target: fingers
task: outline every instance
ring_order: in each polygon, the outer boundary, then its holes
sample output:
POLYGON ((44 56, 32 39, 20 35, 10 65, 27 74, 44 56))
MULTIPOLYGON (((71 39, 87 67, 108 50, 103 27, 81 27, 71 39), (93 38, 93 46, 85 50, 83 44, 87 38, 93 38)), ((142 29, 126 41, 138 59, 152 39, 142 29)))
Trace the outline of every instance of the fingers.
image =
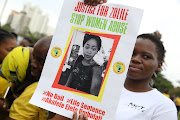
POLYGON ((93 0, 84 0, 84 3, 89 5, 93 3, 93 0))
POLYGON ((102 4, 107 2, 107 0, 84 0, 84 4, 92 5, 95 6, 99 4, 102 4))
POLYGON ((108 1, 106 0, 101 0, 100 3, 101 4, 106 3, 108 1))
POLYGON ((76 120, 77 118, 77 112, 75 111, 73 115, 73 119, 71 120, 76 120))
MULTIPOLYGON (((88 116, 86 114, 80 113, 78 120, 88 120, 88 116)), ((73 115, 73 119, 71 120, 77 120, 77 115, 78 117, 76 110, 73 115)))
POLYGON ((78 120, 83 120, 83 115, 84 114, 80 113, 78 120))
POLYGON ((88 117, 85 113, 84 116, 84 120, 88 120, 88 117))

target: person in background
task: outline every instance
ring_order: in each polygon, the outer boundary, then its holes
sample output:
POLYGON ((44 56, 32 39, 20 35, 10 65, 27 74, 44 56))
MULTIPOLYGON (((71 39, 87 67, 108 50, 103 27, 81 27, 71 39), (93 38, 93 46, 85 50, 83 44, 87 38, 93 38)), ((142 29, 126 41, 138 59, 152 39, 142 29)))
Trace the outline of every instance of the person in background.
POLYGON ((176 106, 178 113, 180 110, 180 97, 176 97, 174 100, 174 102, 176 106))
POLYGON ((9 114, 9 119, 20 120, 22 119, 27 120, 37 120, 35 119, 44 120, 48 118, 48 116, 47 111, 38 107, 35 106, 29 103, 29 101, 31 98, 35 90, 38 83, 37 81, 38 81, 42 71, 46 56, 47 53, 52 39, 52 36, 51 36, 40 39, 37 43, 36 42, 33 52, 33 58, 31 61, 31 70, 29 71, 31 74, 33 81, 30 85, 23 86, 25 90, 22 93, 18 98, 14 100, 13 104, 11 106, 9 114))
POLYGON ((14 33, 16 32, 11 32, 12 35, 17 39, 18 38, 18 34, 14 33))
POLYGON ((16 43, 17 42, 15 37, 10 33, 9 32, 2 29, 0 29, 0 67, 1 65, 3 60, 9 52, 17 46, 16 43))
MULTIPOLYGON (((16 99, 14 101, 10 109, 9 116, 9 120, 44 120, 52 118, 55 115, 51 113, 50 113, 46 110, 40 108, 29 103, 29 101, 31 98, 35 90, 39 80, 44 64, 47 53, 50 46, 51 40, 52 40, 52 36, 48 36, 41 39, 35 44, 33 52, 33 58, 31 61, 31 75, 34 82, 28 86, 24 86, 25 89, 20 96, 16 99)), ((82 116, 81 114, 81 117, 84 117, 84 115, 82 116)), ((74 120, 74 118, 72 119, 74 120)))
POLYGON ((20 43, 20 46, 25 47, 29 47, 27 46, 32 47, 34 46, 34 45, 33 41, 28 38, 24 38, 20 43))
MULTIPOLYGON (((0 67, 1 67, 2 62, 6 56, 7 56, 9 52, 15 48, 17 46, 16 43, 17 42, 16 39, 12 34, 5 30, 1 29, 0 30, 0 67)), ((4 115, 4 111, 5 113, 7 112, 6 109, 4 109, 2 108, 4 103, 2 90, 4 86, 3 85, 5 81, 6 83, 6 80, 0 76, 0 117, 1 117, 3 113, 4 115)))
POLYGON ((32 57, 31 52, 32 54, 32 48, 19 47, 15 47, 4 59, 2 65, 0 69, 0 77, 4 80, 1 80, 0 85, 0 95, 1 99, 3 102, 4 103, 0 105, 1 109, 1 111, 4 111, 3 117, 4 116, 6 110, 6 114, 7 113, 9 109, 8 109, 12 103, 15 98, 16 98, 13 94, 14 89, 12 88, 15 88, 21 84, 22 84, 23 80, 27 79, 28 75, 29 66, 30 60, 32 57), (6 94, 7 93, 9 94, 6 94))
MULTIPOLYGON (((17 42, 15 37, 10 33, 9 32, 2 29, 0 29, 0 68, 4 59, 8 54, 8 53, 16 47, 16 42, 17 42)), ((0 76, 0 88, 1 88, 0 93, 0 97, 2 100, 3 96, 2 89, 3 89, 3 85, 2 85, 6 80, 0 76)))
POLYGON ((164 61, 165 53, 165 49, 163 45, 161 39, 160 41, 161 35, 158 33, 160 32, 156 32, 152 34, 142 34, 138 36, 135 45, 131 60, 128 71, 124 86, 122 90, 120 99, 119 103, 115 117, 115 120, 177 120, 177 111, 173 102, 168 98, 158 91, 158 90, 151 87, 150 82, 155 75, 153 74, 156 74, 161 71, 161 68, 164 61), (127 114, 130 113, 132 114, 127 114))
POLYGON ((0 76, 6 79, 7 86, 6 84, 4 84, 0 83, 1 88, 0 92, 1 90, 0 95, 1 97, 5 95, 4 94, 6 90, 9 85, 15 84, 15 86, 23 82, 23 81, 26 77, 27 76, 26 71, 30 63, 30 61, 32 58, 32 52, 33 48, 25 47, 16 47, 7 55, 3 61, 2 66, 0 68, 0 76), (5 88, 6 89, 1 89, 3 88, 5 88))
POLYGON ((176 96, 177 95, 173 94, 171 96, 170 94, 170 98, 173 102, 175 100, 176 96))
POLYGON ((170 98, 169 91, 167 90, 162 94, 164 95, 169 98, 170 98))

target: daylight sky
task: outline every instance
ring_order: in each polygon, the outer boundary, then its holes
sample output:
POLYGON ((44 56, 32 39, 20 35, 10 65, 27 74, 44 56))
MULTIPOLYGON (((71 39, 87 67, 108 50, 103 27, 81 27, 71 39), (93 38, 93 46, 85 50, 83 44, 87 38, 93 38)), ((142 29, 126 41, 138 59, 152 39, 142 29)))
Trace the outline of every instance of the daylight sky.
MULTIPOLYGON (((144 33, 150 33, 159 30, 162 35, 162 40, 164 43, 167 52, 166 53, 165 63, 166 62, 165 68, 162 73, 164 74, 166 78, 172 82, 175 87, 180 86, 180 83, 176 82, 180 80, 180 69, 179 71, 180 65, 180 33, 179 35, 180 27, 180 0, 108 0, 108 3, 112 3, 121 4, 134 7, 143 9, 144 10, 144 14, 142 20, 139 32, 139 34, 144 33)), ((6 7, 3 13, 1 21, 3 25, 4 23, 5 25, 8 15, 10 14, 11 10, 21 11, 23 7, 24 4, 29 2, 30 3, 34 6, 39 6, 42 10, 44 14, 48 14, 50 19, 49 24, 50 26, 55 28, 55 27, 57 23, 60 11, 60 7, 62 4, 62 0, 8 0, 6 7)), ((0 0, 0 14, 2 11, 2 7, 5 1, 6 0, 0 0)))

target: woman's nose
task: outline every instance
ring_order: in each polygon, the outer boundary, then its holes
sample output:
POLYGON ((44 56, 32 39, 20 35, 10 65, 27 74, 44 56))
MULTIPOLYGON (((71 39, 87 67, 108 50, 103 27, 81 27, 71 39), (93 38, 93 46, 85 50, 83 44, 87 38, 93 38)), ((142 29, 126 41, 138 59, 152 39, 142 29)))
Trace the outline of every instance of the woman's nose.
POLYGON ((133 55, 131 59, 131 62, 136 63, 141 63, 141 59, 140 55, 133 55))
POLYGON ((91 54, 92 50, 91 52, 91 49, 88 49, 88 53, 91 54))

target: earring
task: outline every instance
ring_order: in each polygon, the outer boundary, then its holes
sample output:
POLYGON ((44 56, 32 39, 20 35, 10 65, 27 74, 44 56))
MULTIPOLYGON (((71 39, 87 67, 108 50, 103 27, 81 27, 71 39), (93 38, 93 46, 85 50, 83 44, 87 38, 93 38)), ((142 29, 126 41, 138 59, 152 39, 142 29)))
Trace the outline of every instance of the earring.
POLYGON ((157 77, 157 75, 155 71, 153 74, 156 79, 157 77))
POLYGON ((149 84, 152 88, 154 84, 154 81, 151 77, 149 84))

